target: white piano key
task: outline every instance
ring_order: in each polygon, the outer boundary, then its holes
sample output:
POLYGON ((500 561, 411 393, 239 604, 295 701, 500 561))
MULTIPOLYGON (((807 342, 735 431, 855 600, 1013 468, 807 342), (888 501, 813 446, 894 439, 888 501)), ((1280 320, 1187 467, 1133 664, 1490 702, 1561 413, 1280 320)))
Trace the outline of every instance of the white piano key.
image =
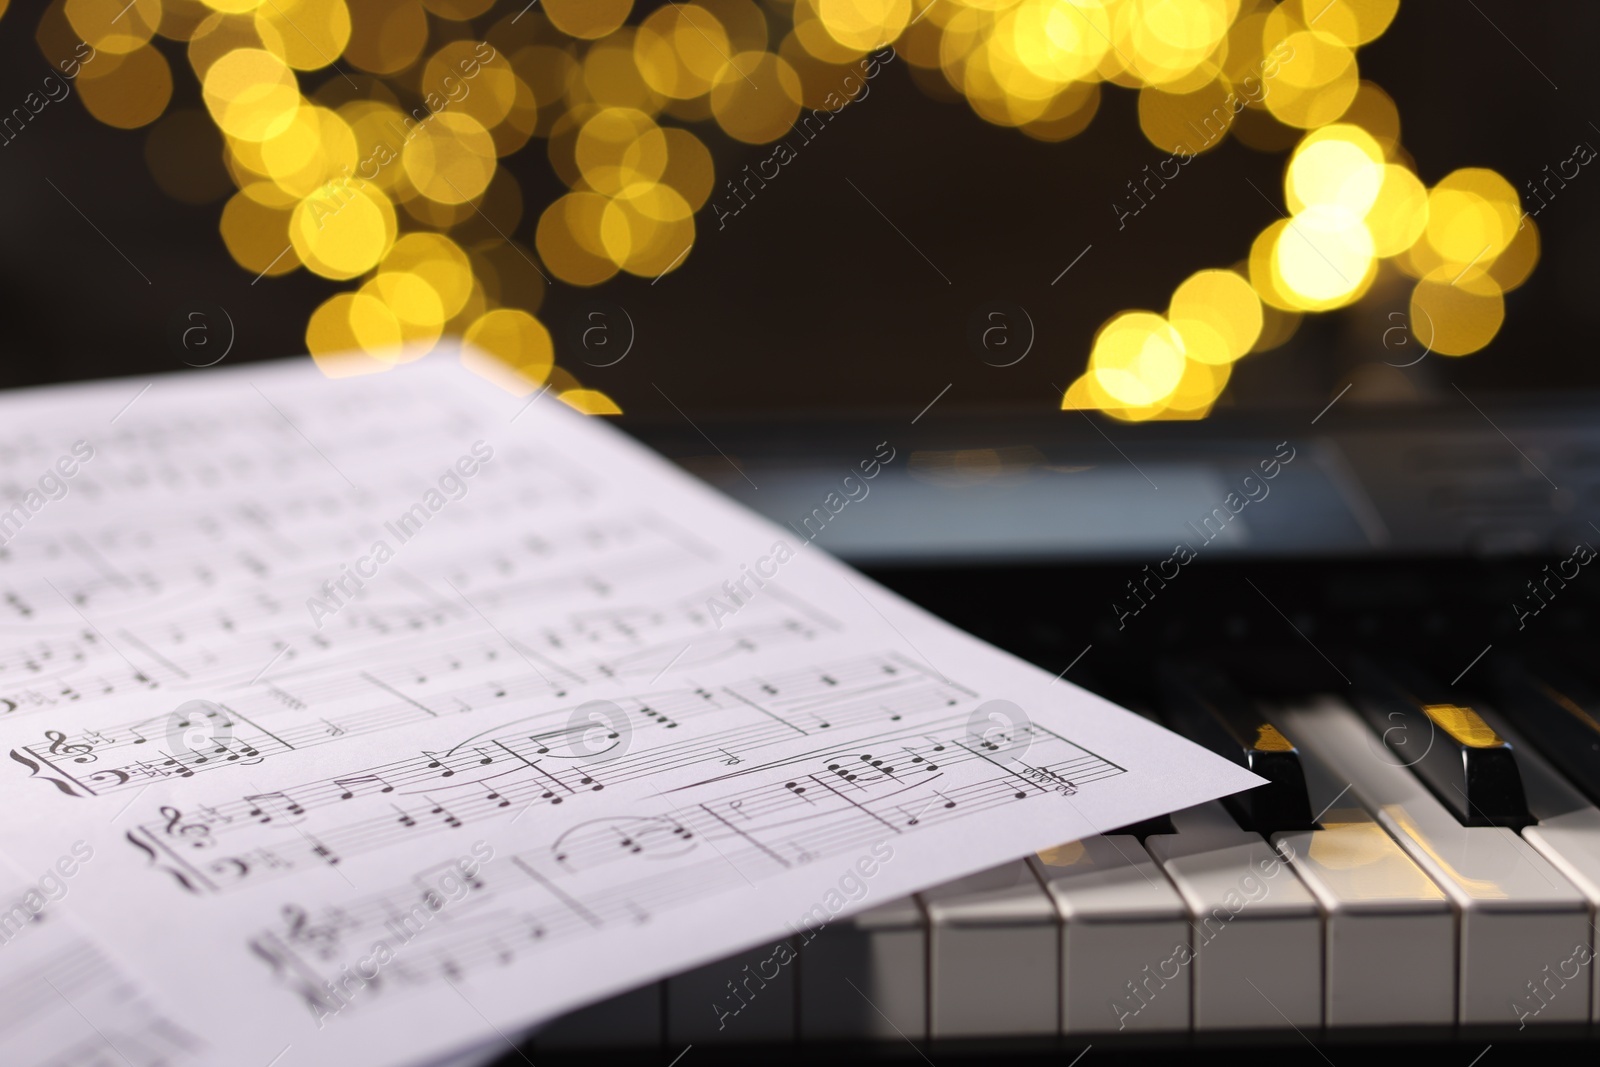
POLYGON ((1522 1002, 1531 1019, 1544 1015, 1544 1005, 1555 999, 1588 989, 1591 1021, 1600 1021, 1600 985, 1592 965, 1595 950, 1593 920, 1600 911, 1600 810, 1582 794, 1502 717, 1486 707, 1480 713, 1514 747, 1517 762, 1523 777, 1529 808, 1539 824, 1525 828, 1522 837, 1564 875, 1583 894, 1589 904, 1591 927, 1582 943, 1574 945, 1563 959, 1548 961, 1531 980, 1522 1002))
POLYGON ((556 1050, 607 1047, 626 1048, 659 1047, 663 1039, 663 989, 661 983, 653 983, 567 1014, 542 1027, 534 1036, 535 1048, 542 1050, 556 1050))
POLYGON ((1320 813, 1321 830, 1279 832, 1271 840, 1285 853, 1323 912, 1324 984, 1324 1020, 1327 1027, 1414 1025, 1449 1025, 1455 1022, 1455 917, 1444 893, 1354 799, 1350 799, 1343 780, 1335 780, 1302 740, 1296 736, 1314 814, 1320 813))
MULTIPOLYGON (((1543 975, 1544 966, 1566 959, 1575 944, 1588 942, 1589 917, 1586 899, 1547 859, 1512 830, 1502 827, 1464 827, 1417 779, 1346 704, 1331 698, 1281 712, 1285 731, 1321 758, 1332 772, 1350 782, 1352 794, 1447 895, 1458 913, 1457 1020, 1464 1025, 1519 1023, 1519 1006, 1529 994, 1529 983, 1543 975)), ((1584 1022, 1589 1016, 1587 1000, 1556 997, 1532 1022, 1584 1022)), ((1406 739, 1425 747, 1427 738, 1406 739)))
POLYGON ((668 1044, 792 1042, 796 1037, 795 1014, 798 954, 789 940, 768 944, 669 978, 666 983, 666 1031, 668 1044))
POLYGON ((799 1023, 802 1040, 923 1040, 927 1033, 927 928, 923 913, 914 898, 903 898, 868 909, 845 921, 831 923, 801 942, 800 1001, 799 1023))
POLYGON ((1056 909, 1025 860, 1019 860, 933 888, 920 896, 929 920, 929 1029, 933 1038, 979 1036, 1056 1034, 1058 1027, 1059 930, 1056 909))
POLYGON ((1240 829, 1219 802, 1214 802, 1173 814, 1176 834, 1147 837, 1146 846, 1174 883, 1190 915, 1192 962, 1181 952, 1177 962, 1192 969, 1194 1029, 1199 1030, 1303 1028, 1321 1026, 1323 997, 1320 918, 1314 899, 1279 853, 1258 834, 1240 829))
POLYGON ((1043 852, 1029 859, 1062 917, 1061 1023, 1064 1034, 1116 1031, 1187 1031, 1190 1027, 1190 968, 1175 962, 1191 938, 1187 913, 1176 891, 1135 836, 1096 836, 1043 852))

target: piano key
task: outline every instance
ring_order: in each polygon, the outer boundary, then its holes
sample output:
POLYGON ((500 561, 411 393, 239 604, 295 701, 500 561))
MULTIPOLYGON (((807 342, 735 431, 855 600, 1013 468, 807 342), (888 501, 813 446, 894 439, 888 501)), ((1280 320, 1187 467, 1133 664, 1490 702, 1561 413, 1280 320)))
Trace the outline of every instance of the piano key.
POLYGON ((1537 746, 1541 753, 1593 802, 1600 803, 1600 693, 1555 664, 1537 660, 1526 665, 1505 657, 1494 662, 1492 675, 1501 708, 1517 726, 1520 733, 1537 746))
POLYGON ((1056 908, 1025 860, 1019 860, 932 888, 919 896, 929 920, 929 1035, 934 1038, 1058 1033, 1059 932, 1056 908))
POLYGON ((1180 952, 1178 962, 1192 968, 1194 1030, 1307 1028, 1321 1026, 1323 994, 1320 917, 1313 897, 1282 858, 1258 833, 1242 829, 1219 802, 1213 802, 1173 814, 1177 834, 1148 837, 1145 845, 1175 885, 1189 914, 1192 963, 1180 952))
POLYGON ((1062 918, 1061 1021, 1064 1034, 1112 1031, 1187 1031, 1190 1026, 1190 968, 1176 962, 1189 947, 1190 935, 1187 913, 1180 897, 1136 837, 1104 835, 1056 847, 1028 858, 1062 918))
POLYGON ((1445 894, 1348 793, 1345 782, 1332 776, 1325 766, 1302 746, 1301 760, 1314 810, 1319 814, 1320 829, 1278 833, 1270 840, 1285 855, 1317 902, 1323 916, 1324 1016, 1326 1027, 1451 1024, 1455 1021, 1455 919, 1445 894))
POLYGON ((533 1040, 536 1049, 552 1051, 604 1047, 633 1048, 659 1047, 663 1040, 663 983, 652 983, 567 1014, 551 1022, 536 1033, 533 1040))
POLYGON ((871 908, 849 919, 826 926, 801 943, 804 959, 800 974, 800 1033, 803 1040, 923 1040, 927 1034, 927 925, 921 907, 909 896, 871 908))
POLYGON ((1106 836, 1132 836, 1141 840, 1153 834, 1168 834, 1175 833, 1176 829, 1172 824, 1170 814, 1165 814, 1106 831, 1106 836))
POLYGON ((1509 746, 1487 726, 1473 708, 1447 701, 1441 688, 1419 672, 1400 664, 1379 665, 1360 657, 1351 665, 1358 706, 1372 727, 1395 753, 1396 761, 1409 765, 1447 809, 1464 825, 1520 827, 1531 821, 1513 754, 1509 746))
MULTIPOLYGON (((1508 827, 1465 827, 1410 770, 1391 761, 1393 755, 1354 710, 1334 698, 1284 709, 1278 717, 1287 732, 1334 773, 1351 784, 1350 792, 1449 897, 1457 913, 1457 1019, 1463 1025, 1516 1023, 1513 1006, 1527 991, 1524 985, 1549 962, 1566 959, 1573 945, 1587 940, 1589 917, 1586 899, 1540 853, 1508 827)), ((1539 1021, 1578 1022, 1588 1019, 1588 1006, 1574 998, 1547 1007, 1539 1021)))
POLYGON ((1282 830, 1307 830, 1313 825, 1304 777, 1295 748, 1220 672, 1206 666, 1168 667, 1163 673, 1164 709, 1168 725, 1181 735, 1268 779, 1269 783, 1232 795, 1223 801, 1242 826, 1266 835, 1282 830))
MULTIPOLYGON (((1514 745, 1525 783, 1530 811, 1539 822, 1523 830, 1523 838, 1586 896, 1592 917, 1600 908, 1600 811, 1532 746, 1523 743, 1508 717, 1497 714, 1497 709, 1485 708, 1482 714, 1514 745)), ((1564 959, 1547 961, 1538 974, 1529 976, 1528 988, 1520 1003, 1533 1016, 1542 1015, 1545 1004, 1577 985, 1580 997, 1587 991, 1591 1021, 1600 1021, 1600 986, 1590 966, 1595 948, 1592 925, 1584 942, 1574 945, 1564 959)))
POLYGON ((786 940, 768 944, 685 972, 667 979, 665 1021, 668 1044, 705 1043, 791 1042, 796 1038, 795 999, 797 953, 793 944, 786 940))

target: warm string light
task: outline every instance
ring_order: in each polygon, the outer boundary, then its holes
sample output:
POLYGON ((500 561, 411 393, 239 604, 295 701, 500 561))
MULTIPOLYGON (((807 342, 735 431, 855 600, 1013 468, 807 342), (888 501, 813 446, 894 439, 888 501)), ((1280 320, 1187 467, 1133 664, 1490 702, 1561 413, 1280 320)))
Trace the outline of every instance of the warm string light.
POLYGON ((1418 346, 1446 356, 1466 355, 1488 345, 1504 320, 1503 294, 1525 281, 1538 257, 1538 237, 1510 184, 1489 169, 1459 169, 1428 190, 1416 176, 1399 139, 1399 112, 1378 86, 1360 80, 1356 50, 1381 36, 1398 10, 1398 0, 1258 0, 1194 5, 1186 26, 1203 26, 1215 36, 1182 38, 1189 44, 1215 40, 1207 57, 1177 73, 1172 36, 1153 29, 1151 15, 1175 5, 1124 0, 1099 6, 1122 17, 1112 19, 1120 72, 1106 78, 1141 77, 1140 121, 1152 144, 1193 157, 1233 133, 1254 146, 1271 147, 1275 131, 1299 131, 1284 175, 1283 196, 1288 215, 1265 228, 1252 243, 1248 259, 1233 270, 1200 271, 1178 286, 1165 315, 1144 311, 1119 313, 1099 328, 1086 372, 1067 388, 1062 408, 1100 410, 1127 421, 1202 418, 1221 395, 1237 359, 1284 343, 1304 313, 1331 311, 1354 303, 1369 291, 1386 261, 1415 279, 1408 324, 1418 346), (1203 11, 1227 15, 1221 33, 1203 11))
MULTIPOLYGON (((235 190, 221 211, 220 234, 240 267, 268 278, 299 269, 359 287, 332 296, 311 315, 305 339, 314 359, 356 350, 367 360, 340 370, 378 370, 425 355, 443 335, 463 335, 521 374, 493 376, 518 392, 545 386, 587 412, 616 412, 616 404, 555 365, 552 339, 536 317, 548 280, 591 287, 624 272, 653 279, 686 263, 716 179, 706 144, 682 124, 715 123, 727 137, 755 145, 779 140, 806 111, 845 107, 862 60, 891 42, 926 92, 961 95, 980 118, 1052 143, 1073 138, 1094 118, 1105 82, 1138 92, 1141 131, 1171 157, 1128 182, 1128 215, 1193 159, 1231 136, 1260 151, 1291 150, 1282 189, 1288 217, 1265 228, 1233 270, 1200 270, 1177 288, 1165 313, 1130 311, 1111 316, 1095 337, 1086 372, 1067 389, 1062 407, 1097 409, 1127 420, 1204 417, 1224 390, 1235 361, 1286 341, 1302 314, 1343 308, 1364 296, 1386 263, 1416 279, 1410 306, 1416 340, 1442 355, 1463 355, 1487 345, 1503 320, 1503 294, 1524 281, 1539 256, 1537 233, 1510 185, 1490 170, 1464 169, 1425 189, 1399 142, 1399 114, 1381 88, 1360 79, 1357 51, 1388 29, 1399 0, 766 0, 705 0, 667 5, 629 26, 632 0, 556 0, 491 16, 491 0, 132 0, 55 0, 41 23, 38 41, 51 59, 85 41, 97 51, 77 80, 84 105, 103 123, 129 129, 154 124, 170 103, 173 73, 153 37, 182 41, 235 190), (568 191, 533 214, 499 161, 538 139, 568 191), (532 248, 508 236, 528 223, 532 248)), ((146 153, 161 185, 183 199, 208 200, 181 164, 200 115, 178 111, 154 125, 146 153)))

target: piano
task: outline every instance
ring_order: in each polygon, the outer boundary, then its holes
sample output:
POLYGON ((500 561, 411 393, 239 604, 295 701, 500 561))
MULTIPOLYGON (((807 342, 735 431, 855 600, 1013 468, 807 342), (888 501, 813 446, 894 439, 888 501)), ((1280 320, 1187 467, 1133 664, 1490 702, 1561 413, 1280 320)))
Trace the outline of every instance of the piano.
POLYGON ((1600 905, 1600 668, 1593 651, 1597 582, 1584 574, 1600 543, 1600 423, 1584 405, 1541 402, 1484 415, 1462 405, 1393 413, 1354 406, 1322 415, 1221 415, 1201 424, 1097 427, 1071 413, 1035 420, 856 418, 825 424, 624 425, 691 470, 908 597, 1040 667, 1145 714, 1260 774, 1271 783, 1238 796, 1044 851, 904 899, 870 900, 852 917, 632 991, 545 1025, 524 1046, 542 1064, 605 1055, 662 1064, 687 1051, 697 1061, 783 1060, 1075 1062, 1079 1054, 1133 1060, 1165 1052, 1331 1064, 1362 1049, 1400 1047, 1461 1058, 1580 1051, 1600 1013, 1595 916, 1600 905), (896 454, 867 496, 804 523, 853 458, 887 440, 896 454))
MULTIPOLYGON (((1594 562, 1600 530, 1600 393, 1519 400, 1501 389, 1594 388, 1592 250, 1600 209, 1588 172, 1596 82, 1594 4, 1406 4, 1380 41, 1396 3, 1284 4, 1308 56, 1318 21, 1364 46, 1318 73, 1349 108, 1430 185, 1461 168, 1487 168, 1535 220, 1539 266, 1526 286, 1472 305, 1495 346, 1458 361, 1411 331, 1414 283, 1386 266, 1357 306, 1305 317, 1292 345, 1243 360, 1205 421, 1132 425, 1054 407, 1090 355, 1096 329, 1122 308, 1164 307, 1190 271, 1247 263, 1254 241, 1296 208, 1281 183, 1299 131, 1249 109, 1227 142, 1176 168, 1172 130, 1195 94, 1189 81, 1095 86, 1080 135, 1053 113, 1022 134, 997 96, 972 115, 939 71, 937 33, 957 6, 705 1, 744 49, 768 50, 801 68, 811 109, 836 73, 818 10, 900 19, 899 57, 845 111, 808 112, 796 130, 724 135, 703 99, 668 104, 625 64, 639 26, 676 0, 554 6, 615 12, 628 26, 553 32, 531 0, 354 0, 305 8, 355 14, 352 41, 296 63, 306 95, 331 108, 368 95, 415 110, 440 52, 491 32, 528 80, 496 138, 481 197, 432 200, 388 170, 404 233, 450 232, 471 255, 472 293, 447 334, 466 326, 485 300, 536 314, 555 337, 562 393, 582 381, 620 402, 622 427, 774 521, 979 637, 1189 736, 1268 779, 1247 794, 1058 846, 904 899, 878 899, 868 876, 840 887, 863 907, 850 917, 630 991, 463 1058, 461 1065, 616 1061, 687 1067, 718 1061, 1041 1062, 1080 1067, 1167 1054, 1329 1065, 1392 1046, 1486 1067, 1509 1055, 1591 1054, 1600 1011, 1600 666, 1594 562), (697 238, 660 274, 644 270, 632 235, 617 277, 591 247, 557 271, 541 221, 570 190, 593 199, 573 126, 598 101, 642 103, 675 140, 672 182, 697 199, 697 238), (859 497, 835 491, 880 442, 895 455, 859 497), (852 412, 824 422, 782 411, 826 404, 852 412), (1000 399, 1028 413, 978 411, 1000 399)), ((84 14, 124 4, 16 5, 0 45, 14 75, 5 140, 13 204, 6 278, 15 302, 4 385, 193 368, 302 350, 345 269, 292 272, 281 213, 242 191, 268 175, 213 130, 183 42, 207 4, 137 4, 151 47, 123 38, 156 68, 98 59, 76 88, 122 69, 124 89, 41 115, 36 68, 76 49, 84 14)), ((281 5, 207 0, 248 43, 281 5)), ((1278 100, 1312 99, 1301 76, 1255 69, 1278 100)), ((1277 4, 1194 4, 1263 20, 1277 4)), ((296 199, 318 184, 300 167, 279 185, 296 199)))

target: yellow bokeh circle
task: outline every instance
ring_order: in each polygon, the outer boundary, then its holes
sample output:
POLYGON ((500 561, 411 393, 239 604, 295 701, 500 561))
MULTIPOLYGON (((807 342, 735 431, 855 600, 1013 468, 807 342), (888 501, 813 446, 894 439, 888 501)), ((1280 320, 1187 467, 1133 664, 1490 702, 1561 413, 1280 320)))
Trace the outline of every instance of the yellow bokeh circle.
POLYGON ((385 272, 405 272, 426 282, 440 302, 441 313, 444 320, 452 318, 464 308, 472 292, 473 274, 467 254, 451 239, 441 234, 421 232, 403 235, 381 262, 385 272))
POLYGON ((228 136, 259 143, 282 132, 293 122, 301 103, 297 80, 283 60, 263 49, 241 48, 227 53, 210 65, 204 77, 203 98, 208 110, 220 129, 228 136))
POLYGON ((314 194, 296 204, 289 226, 290 236, 295 251, 310 270, 324 277, 339 280, 351 278, 370 270, 380 262, 395 240, 397 225, 393 206, 381 191, 370 185, 362 186, 352 183, 314 194))
POLYGON ((627 18, 632 6, 632 0, 544 0, 542 6, 544 13, 555 27, 570 36, 585 39, 599 39, 617 30, 627 18))
POLYGON ((444 112, 433 116, 404 147, 401 160, 406 174, 415 189, 429 199, 442 204, 463 204, 483 194, 494 176, 497 164, 497 155, 493 138, 478 120, 464 114, 444 112))
POLYGON ((1432 351, 1447 356, 1466 355, 1481 349, 1493 339, 1504 320, 1504 301, 1500 287, 1492 278, 1481 272, 1462 273, 1453 264, 1433 270, 1416 284, 1410 303, 1410 325, 1412 334, 1432 351))
POLYGON ((1245 279, 1232 270, 1205 270, 1190 276, 1174 291, 1167 317, 1183 338, 1188 359, 1218 366, 1237 360, 1251 350, 1261 333, 1263 318, 1260 299, 1245 279))
POLYGON ((487 312, 468 327, 463 338, 466 344, 495 358, 535 386, 542 384, 548 377, 554 362, 554 348, 548 329, 533 316, 519 309, 502 308, 487 312))
POLYGON ((1117 316, 1104 326, 1095 340, 1090 360, 1093 379, 1109 396, 1126 405, 1147 405, 1161 402, 1175 390, 1183 374, 1186 362, 1181 336, 1162 316, 1147 312, 1127 312, 1117 316))
POLYGON ((749 143, 766 143, 777 139, 789 131, 799 114, 802 89, 799 77, 788 63, 777 55, 763 52, 745 52, 733 57, 720 74, 711 92, 711 107, 717 122, 730 137, 749 143))

